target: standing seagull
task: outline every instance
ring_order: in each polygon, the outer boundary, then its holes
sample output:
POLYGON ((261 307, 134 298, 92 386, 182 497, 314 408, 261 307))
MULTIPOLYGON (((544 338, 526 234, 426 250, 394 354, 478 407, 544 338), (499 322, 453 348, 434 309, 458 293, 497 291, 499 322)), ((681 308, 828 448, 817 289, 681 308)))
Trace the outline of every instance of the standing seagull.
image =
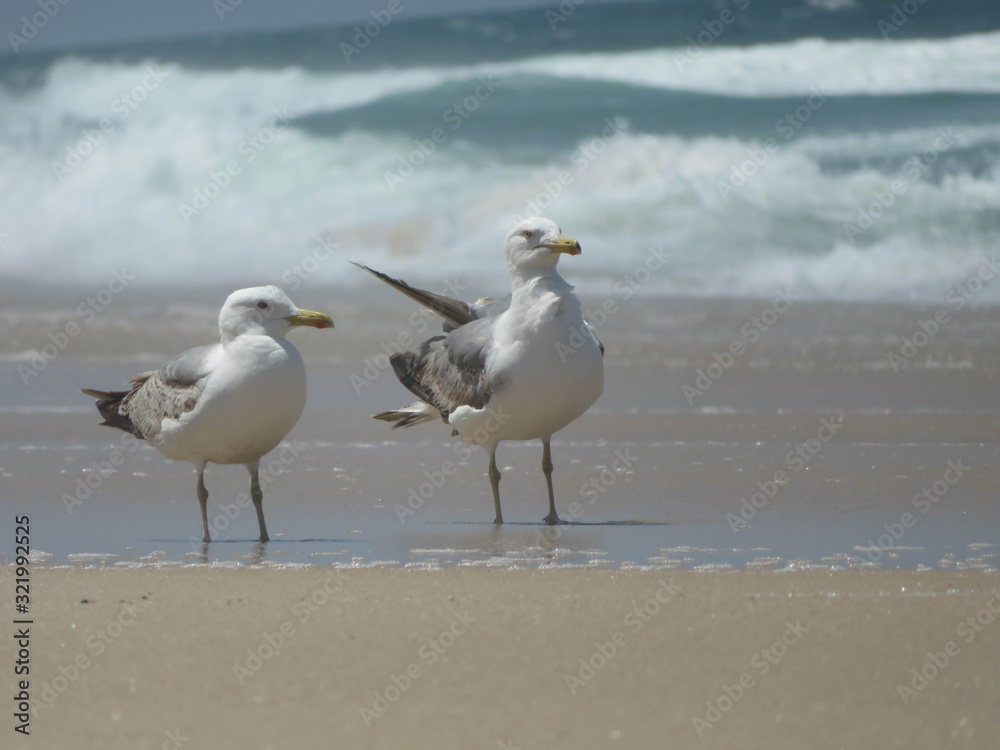
POLYGON ((555 222, 535 217, 517 223, 506 237, 505 252, 512 290, 509 303, 483 300, 473 305, 421 290, 368 268, 360 266, 445 318, 445 333, 425 341, 416 352, 395 353, 390 360, 399 381, 421 400, 410 406, 377 414, 373 418, 394 423, 394 429, 441 418, 467 443, 482 445, 490 454, 489 472, 496 514, 495 523, 502 523, 496 450, 502 440, 543 440, 542 468, 547 484, 549 510, 545 523, 560 523, 554 504, 550 437, 583 414, 603 391, 603 348, 585 321, 579 301, 556 268, 560 254, 578 255, 582 251, 578 242, 564 237, 555 222))
POLYGON ((284 336, 294 326, 333 327, 333 321, 326 314, 298 309, 278 286, 266 286, 238 290, 229 296, 219 314, 220 343, 190 349, 165 363, 159 370, 133 375, 129 391, 107 392, 85 389, 81 392, 98 399, 97 407, 106 424, 144 439, 169 458, 191 462, 198 471, 197 495, 201 506, 205 542, 211 542, 207 517, 208 493, 203 478, 206 463, 244 464, 250 472, 252 497, 258 519, 261 543, 269 541, 264 518, 258 472, 260 458, 278 445, 296 423, 303 410, 306 398, 306 375, 302 356, 284 336))

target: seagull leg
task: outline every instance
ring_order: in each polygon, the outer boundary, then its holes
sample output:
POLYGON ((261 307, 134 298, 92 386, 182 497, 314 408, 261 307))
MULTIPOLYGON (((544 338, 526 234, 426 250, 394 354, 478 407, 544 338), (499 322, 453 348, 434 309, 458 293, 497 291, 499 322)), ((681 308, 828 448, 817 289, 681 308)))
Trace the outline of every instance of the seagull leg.
POLYGON ((496 457, 495 459, 496 448, 494 445, 490 452, 489 476, 491 483, 496 513, 495 524, 502 524, 503 522, 500 501, 499 488, 499 484, 501 476, 496 464, 496 457))
POLYGON ((262 506, 263 496, 259 481, 259 460, 247 465, 251 480, 251 494, 257 515, 260 533, 260 542, 269 542, 269 537, 266 528, 262 506))
POLYGON ((545 523, 551 525, 564 523, 558 516, 555 508, 552 478, 553 465, 551 459, 550 438, 543 438, 543 449, 542 470, 546 478, 549 504, 549 513, 544 519, 545 523))
POLYGON ((204 533, 203 542, 207 543, 211 542, 207 516, 207 508, 208 492, 204 482, 203 474, 205 469, 204 465, 197 467, 198 473, 197 495, 200 505, 203 522, 203 527, 204 533))

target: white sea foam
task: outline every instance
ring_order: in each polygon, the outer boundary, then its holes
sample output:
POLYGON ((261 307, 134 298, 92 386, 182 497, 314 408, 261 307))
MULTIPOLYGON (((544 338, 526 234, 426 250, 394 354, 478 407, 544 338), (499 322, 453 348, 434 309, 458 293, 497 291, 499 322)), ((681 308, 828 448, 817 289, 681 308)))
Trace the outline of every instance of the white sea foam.
POLYGON ((938 92, 1000 92, 1000 33, 992 32, 945 39, 895 41, 802 39, 784 43, 736 47, 718 46, 658 49, 615 53, 553 56, 510 64, 509 70, 634 84, 647 86, 741 96, 802 96, 819 87, 835 94, 896 94, 938 92))
POLYGON ((362 105, 399 93, 425 90, 491 73, 500 78, 524 74, 607 81, 678 90, 745 96, 799 96, 821 86, 833 94, 904 94, 937 92, 1000 93, 1000 31, 944 39, 895 41, 802 39, 783 43, 733 47, 716 44, 693 56, 684 48, 662 48, 624 52, 548 55, 505 62, 435 67, 390 68, 354 73, 311 71, 297 67, 224 70, 187 69, 177 64, 95 62, 69 56, 54 62, 42 88, 16 92, 0 89, 0 121, 20 120, 23 131, 64 118, 97 118, 111 115, 115 101, 141 83, 150 65, 166 74, 162 82, 129 118, 156 122, 182 111, 196 111, 200 117, 224 119, 235 127, 252 126, 275 107, 287 108, 292 116, 317 111, 341 109, 362 105))
MULTIPOLYGON (((432 279, 455 274, 504 274, 498 246, 513 216, 541 205, 586 246, 585 257, 569 269, 585 285, 622 281, 645 262, 653 246, 665 249, 671 260, 636 288, 636 292, 675 291, 698 294, 768 295, 779 285, 792 283, 819 297, 933 299, 967 276, 980 257, 992 253, 989 233, 974 230, 1000 208, 1000 174, 959 171, 942 180, 913 183, 878 222, 851 243, 844 229, 896 176, 867 166, 842 173, 822 168, 823 155, 838 150, 844 137, 815 137, 784 147, 735 192, 722 196, 718 186, 758 143, 728 139, 641 135, 623 137, 581 172, 561 155, 529 168, 481 156, 478 169, 453 152, 441 151, 392 195, 381 176, 407 144, 402 137, 352 133, 326 141, 292 130, 261 154, 221 195, 187 225, 177 206, 208 180, 205 173, 185 165, 185 137, 148 138, 128 133, 105 144, 101 163, 86 164, 61 186, 46 174, 50 166, 39 159, 19 170, 26 180, 34 175, 32 207, 0 201, 0 224, 10 236, 0 247, 0 261, 7 272, 45 281, 88 283, 98 290, 111 269, 124 267, 141 286, 270 279, 286 285, 304 279, 331 284, 360 283, 345 262, 348 258, 383 264, 417 278, 432 279), (574 179, 554 201, 549 188, 568 169, 574 179), (151 174, 135 166, 140 158, 154 165, 151 174), (294 175, 283 165, 295 162, 294 175)), ((882 137, 882 154, 889 153, 892 139, 901 158, 934 137, 932 131, 882 137)), ((1000 300, 1000 286, 983 291, 979 301, 1000 300)), ((1000 126, 987 135, 1000 141, 1000 126)))
MULTIPOLYGON (((934 128, 827 134, 808 131, 781 146, 738 190, 723 196, 718 188, 760 143, 750 139, 628 133, 590 161, 578 162, 562 151, 527 160, 470 146, 457 134, 393 191, 384 178, 413 147, 412 136, 351 131, 327 138, 285 127, 263 151, 240 149, 245 139, 266 127, 275 109, 292 117, 368 104, 395 94, 428 90, 488 72, 596 80, 744 96, 794 96, 820 84, 839 94, 1000 92, 1000 32, 951 39, 890 42, 809 40, 745 47, 710 46, 688 65, 678 66, 679 49, 539 57, 489 65, 381 70, 347 74, 285 69, 194 70, 167 63, 163 82, 124 120, 113 110, 115 100, 141 82, 147 64, 98 63, 69 57, 55 62, 41 86, 20 91, 0 89, 0 267, 11 276, 101 288, 112 269, 125 267, 140 286, 252 282, 354 284, 364 281, 343 262, 348 258, 378 263, 417 279, 463 274, 505 274, 498 248, 514 214, 524 214, 534 201, 584 243, 585 255, 566 270, 585 289, 608 290, 645 262, 652 247, 663 247, 672 257, 635 291, 717 295, 767 295, 787 283, 815 297, 935 300, 973 271, 982 256, 993 252, 1000 198, 1000 168, 958 160, 944 174, 929 173, 901 194, 878 222, 851 242, 843 228, 899 175, 899 166, 870 166, 877 160, 905 161, 927 149, 937 136, 934 128), (230 160, 241 170, 204 210, 185 219, 179 211, 230 160), (106 116, 114 128, 60 183, 53 169, 106 116), (573 177, 553 200, 551 187, 562 172, 573 177), (839 158, 854 163, 838 170, 829 165, 839 158)), ((958 126, 952 152, 994 153, 1000 143, 1000 125, 958 126)), ((1000 283, 985 289, 975 301, 1000 302, 1000 283)))

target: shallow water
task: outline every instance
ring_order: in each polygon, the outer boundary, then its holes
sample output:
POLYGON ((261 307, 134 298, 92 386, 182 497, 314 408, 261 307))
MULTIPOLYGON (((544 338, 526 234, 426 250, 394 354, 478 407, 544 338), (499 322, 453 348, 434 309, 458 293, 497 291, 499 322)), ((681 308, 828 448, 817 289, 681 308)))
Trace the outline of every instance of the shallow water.
POLYGON ((183 348, 212 340, 210 305, 158 317, 163 300, 121 301, 25 384, 16 369, 72 316, 73 294, 47 292, 6 304, 0 379, 0 478, 4 529, 15 515, 30 514, 36 558, 48 564, 267 564, 544 567, 551 566, 798 569, 803 567, 996 568, 1000 525, 995 503, 1000 490, 1000 400, 996 393, 1000 311, 988 306, 960 313, 897 374, 887 359, 933 310, 904 306, 797 303, 689 403, 683 386, 692 386, 768 301, 722 302, 641 298, 609 319, 599 332, 608 348, 606 392, 592 410, 553 440, 557 506, 567 526, 545 527, 546 502, 539 444, 503 444, 498 454, 505 524, 495 527, 484 454, 449 438, 444 424, 392 431, 368 415, 407 402, 407 392, 380 366, 380 342, 395 341, 413 308, 377 288, 366 298, 316 290, 300 304, 333 313, 338 329, 293 335, 309 366, 309 404, 288 445, 265 458, 265 511, 272 542, 258 545, 255 514, 245 511, 247 480, 243 467, 210 467, 207 476, 215 542, 203 546, 193 470, 144 445, 132 448, 106 427, 77 387, 114 387, 183 348), (107 461, 120 462, 115 474, 101 475, 107 461))

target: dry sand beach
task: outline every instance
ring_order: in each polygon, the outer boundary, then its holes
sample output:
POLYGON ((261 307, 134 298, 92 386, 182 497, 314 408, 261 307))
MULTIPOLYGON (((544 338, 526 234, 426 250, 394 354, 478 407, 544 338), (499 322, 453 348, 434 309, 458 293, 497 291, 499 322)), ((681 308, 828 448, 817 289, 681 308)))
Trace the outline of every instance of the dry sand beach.
MULTIPOLYGON (((658 748, 744 747, 795 748, 995 748, 1000 725, 995 702, 1000 683, 1000 579, 981 572, 772 572, 443 570, 439 571, 310 569, 284 570, 186 568, 181 570, 36 570, 32 668, 34 700, 48 701, 31 720, 32 737, 16 746, 55 748, 430 748, 658 748)), ((10 670, 4 670, 4 693, 16 693, 10 670)))

